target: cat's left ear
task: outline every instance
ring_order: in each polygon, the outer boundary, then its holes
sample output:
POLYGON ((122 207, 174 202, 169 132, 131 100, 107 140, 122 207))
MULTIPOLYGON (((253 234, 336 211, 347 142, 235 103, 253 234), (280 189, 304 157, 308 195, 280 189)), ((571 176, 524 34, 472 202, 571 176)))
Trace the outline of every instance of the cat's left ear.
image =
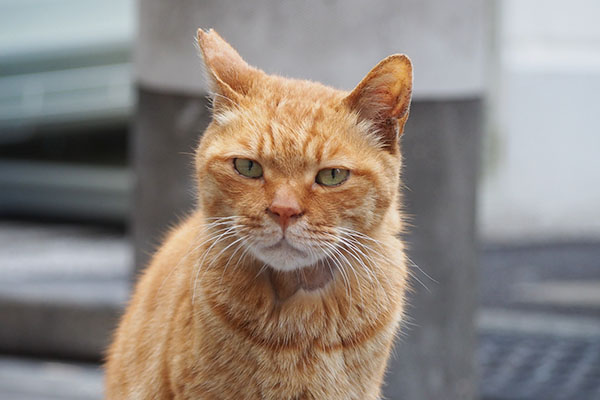
POLYGON ((213 106, 216 109, 220 107, 227 107, 238 103, 240 98, 247 94, 251 88, 263 73, 263 72, 247 64, 232 46, 223 39, 217 32, 212 29, 205 31, 199 29, 197 33, 198 44, 202 53, 212 87, 211 89, 214 93, 213 106))
POLYGON ((373 124, 385 147, 394 151, 397 147, 398 136, 402 134, 408 117, 412 91, 413 74, 411 61, 406 55, 395 54, 388 57, 375 66, 347 97, 343 100, 347 106, 358 114, 360 119, 364 119, 373 124))

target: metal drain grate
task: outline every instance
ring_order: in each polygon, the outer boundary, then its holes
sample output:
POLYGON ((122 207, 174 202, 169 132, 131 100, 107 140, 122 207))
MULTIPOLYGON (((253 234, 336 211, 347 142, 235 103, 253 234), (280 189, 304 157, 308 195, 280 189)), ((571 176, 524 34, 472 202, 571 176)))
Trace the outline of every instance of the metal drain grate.
POLYGON ((536 335, 485 333, 480 336, 479 359, 481 370, 481 392, 484 399, 495 400, 548 400, 552 399, 585 400, 600 399, 600 338, 570 338, 536 335))

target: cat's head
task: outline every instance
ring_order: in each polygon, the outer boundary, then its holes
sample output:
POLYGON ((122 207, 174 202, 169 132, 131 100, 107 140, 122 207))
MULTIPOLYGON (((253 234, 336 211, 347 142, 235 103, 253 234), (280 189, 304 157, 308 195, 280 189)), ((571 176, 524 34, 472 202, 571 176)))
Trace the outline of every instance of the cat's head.
POLYGON ((213 92, 213 119, 201 140, 196 159, 200 205, 215 234, 224 235, 239 241, 230 248, 245 246, 254 257, 276 269, 287 271, 311 265, 335 255, 344 241, 355 240, 378 229, 386 229, 393 233, 399 229, 398 194, 401 159, 398 140, 408 116, 412 85, 412 65, 405 55, 393 55, 383 60, 349 93, 309 81, 293 80, 270 75, 248 65, 231 46, 212 30, 198 32, 198 39, 213 92))

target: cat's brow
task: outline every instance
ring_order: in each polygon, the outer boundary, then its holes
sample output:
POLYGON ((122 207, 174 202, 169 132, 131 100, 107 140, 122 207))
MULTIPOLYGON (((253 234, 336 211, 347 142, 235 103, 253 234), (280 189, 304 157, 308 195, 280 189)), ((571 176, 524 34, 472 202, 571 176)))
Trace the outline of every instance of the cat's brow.
POLYGON ((227 125, 231 123, 236 119, 239 118, 239 112, 236 112, 232 110, 226 110, 215 113, 212 118, 221 126, 223 126, 227 125))
POLYGON ((324 168, 337 168, 350 169, 350 170, 359 168, 360 167, 356 161, 351 159, 345 158, 339 158, 335 159, 322 160, 319 164, 319 168, 323 169, 324 168))

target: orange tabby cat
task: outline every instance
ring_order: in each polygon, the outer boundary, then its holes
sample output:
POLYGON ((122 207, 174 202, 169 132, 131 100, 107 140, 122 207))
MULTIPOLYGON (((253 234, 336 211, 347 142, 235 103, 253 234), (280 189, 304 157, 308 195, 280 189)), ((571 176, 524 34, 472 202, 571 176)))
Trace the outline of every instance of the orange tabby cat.
POLYGON ((412 66, 407 56, 393 55, 380 62, 350 94, 317 83, 272 76, 248 65, 216 32, 198 32, 198 40, 214 90, 214 116, 197 149, 198 210, 169 235, 141 279, 110 349, 106 369, 106 394, 108 399, 285 399, 370 400, 379 398, 383 375, 396 330, 403 313, 407 271, 402 242, 396 237, 402 228, 399 200, 401 158, 398 140, 408 116, 412 84, 412 66))

